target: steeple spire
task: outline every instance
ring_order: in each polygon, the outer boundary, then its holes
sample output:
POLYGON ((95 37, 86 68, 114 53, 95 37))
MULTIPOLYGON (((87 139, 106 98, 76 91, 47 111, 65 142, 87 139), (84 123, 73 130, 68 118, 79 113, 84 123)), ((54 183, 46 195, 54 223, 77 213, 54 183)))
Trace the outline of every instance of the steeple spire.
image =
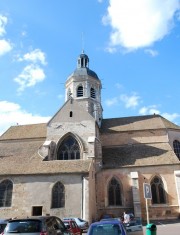
POLYGON ((101 89, 102 87, 101 82, 96 73, 90 69, 89 68, 89 57, 84 53, 83 49, 82 52, 79 56, 77 60, 77 67, 73 73, 69 76, 66 82, 66 96, 65 100, 72 98, 82 105, 81 106, 88 112, 88 113, 94 117, 100 127, 101 124, 103 110, 101 104, 101 89))

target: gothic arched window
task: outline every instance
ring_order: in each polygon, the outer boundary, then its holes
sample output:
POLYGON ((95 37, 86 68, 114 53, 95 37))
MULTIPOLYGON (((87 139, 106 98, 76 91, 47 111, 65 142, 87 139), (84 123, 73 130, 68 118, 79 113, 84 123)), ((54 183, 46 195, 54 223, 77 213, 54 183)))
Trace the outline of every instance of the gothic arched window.
POLYGON ((166 203, 166 199, 164 187, 163 183, 160 177, 156 176, 152 179, 151 184, 152 200, 152 204, 162 204, 166 203))
POLYGON ((12 202, 12 197, 13 185, 12 181, 8 180, 5 180, 1 182, 0 185, 0 207, 10 207, 12 202))
POLYGON ((173 142, 173 144, 174 152, 180 161, 180 142, 176 140, 173 142))
POLYGON ((96 93, 94 88, 91 88, 90 92, 91 98, 95 98, 94 99, 96 98, 96 93))
POLYGON ((83 97, 83 86, 81 84, 79 87, 78 85, 77 92, 77 97, 83 97))
POLYGON ((108 205, 111 206, 120 206, 122 205, 121 190, 120 183, 113 177, 109 183, 108 188, 108 205))
POLYGON ((64 185, 60 182, 58 182, 53 186, 52 191, 52 208, 61 208, 65 206, 65 189, 64 185))
POLYGON ((77 141, 74 137, 70 136, 69 136, 63 140, 58 150, 57 156, 57 160, 75 160, 80 159, 80 150, 79 145, 77 141))

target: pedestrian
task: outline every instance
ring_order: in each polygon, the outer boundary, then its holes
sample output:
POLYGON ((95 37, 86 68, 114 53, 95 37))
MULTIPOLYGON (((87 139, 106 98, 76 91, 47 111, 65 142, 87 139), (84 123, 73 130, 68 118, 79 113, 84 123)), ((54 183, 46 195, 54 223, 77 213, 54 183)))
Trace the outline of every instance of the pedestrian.
POLYGON ((124 223, 129 223, 130 221, 130 216, 125 210, 124 212, 124 223))

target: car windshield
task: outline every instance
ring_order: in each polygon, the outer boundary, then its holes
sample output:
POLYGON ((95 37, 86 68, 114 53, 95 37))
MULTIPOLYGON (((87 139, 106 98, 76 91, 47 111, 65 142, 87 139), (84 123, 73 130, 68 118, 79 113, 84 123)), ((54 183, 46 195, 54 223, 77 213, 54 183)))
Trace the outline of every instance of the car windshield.
POLYGON ((80 218, 77 219, 81 222, 86 222, 80 218))
POLYGON ((102 225, 97 225, 92 227, 90 235, 103 235, 107 234, 114 235, 120 235, 122 234, 120 228, 117 224, 100 224, 102 225))
POLYGON ((19 220, 17 221, 13 221, 9 222, 5 230, 5 232, 10 233, 29 233, 40 232, 41 230, 41 221, 37 220, 19 220))

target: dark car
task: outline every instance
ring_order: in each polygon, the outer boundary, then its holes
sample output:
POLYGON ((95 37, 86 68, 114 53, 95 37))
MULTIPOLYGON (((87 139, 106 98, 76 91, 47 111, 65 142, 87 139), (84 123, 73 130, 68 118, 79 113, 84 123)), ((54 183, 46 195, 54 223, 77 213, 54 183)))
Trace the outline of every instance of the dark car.
POLYGON ((0 219, 0 235, 2 234, 9 220, 5 219, 0 219))
POLYGON ((103 235, 107 234, 116 235, 127 235, 126 230, 123 224, 120 220, 112 219, 104 221, 103 221, 92 223, 89 228, 88 231, 87 235, 103 235))
POLYGON ((68 230, 69 231, 74 235, 81 235, 82 233, 82 231, 74 220, 70 219, 71 220, 63 220, 63 221, 65 225, 68 230))
POLYGON ((37 216, 39 217, 34 217, 18 219, 13 219, 8 222, 3 234, 5 235, 9 235, 13 233, 15 233, 17 235, 71 235, 71 234, 67 229, 61 219, 55 216, 37 216))

